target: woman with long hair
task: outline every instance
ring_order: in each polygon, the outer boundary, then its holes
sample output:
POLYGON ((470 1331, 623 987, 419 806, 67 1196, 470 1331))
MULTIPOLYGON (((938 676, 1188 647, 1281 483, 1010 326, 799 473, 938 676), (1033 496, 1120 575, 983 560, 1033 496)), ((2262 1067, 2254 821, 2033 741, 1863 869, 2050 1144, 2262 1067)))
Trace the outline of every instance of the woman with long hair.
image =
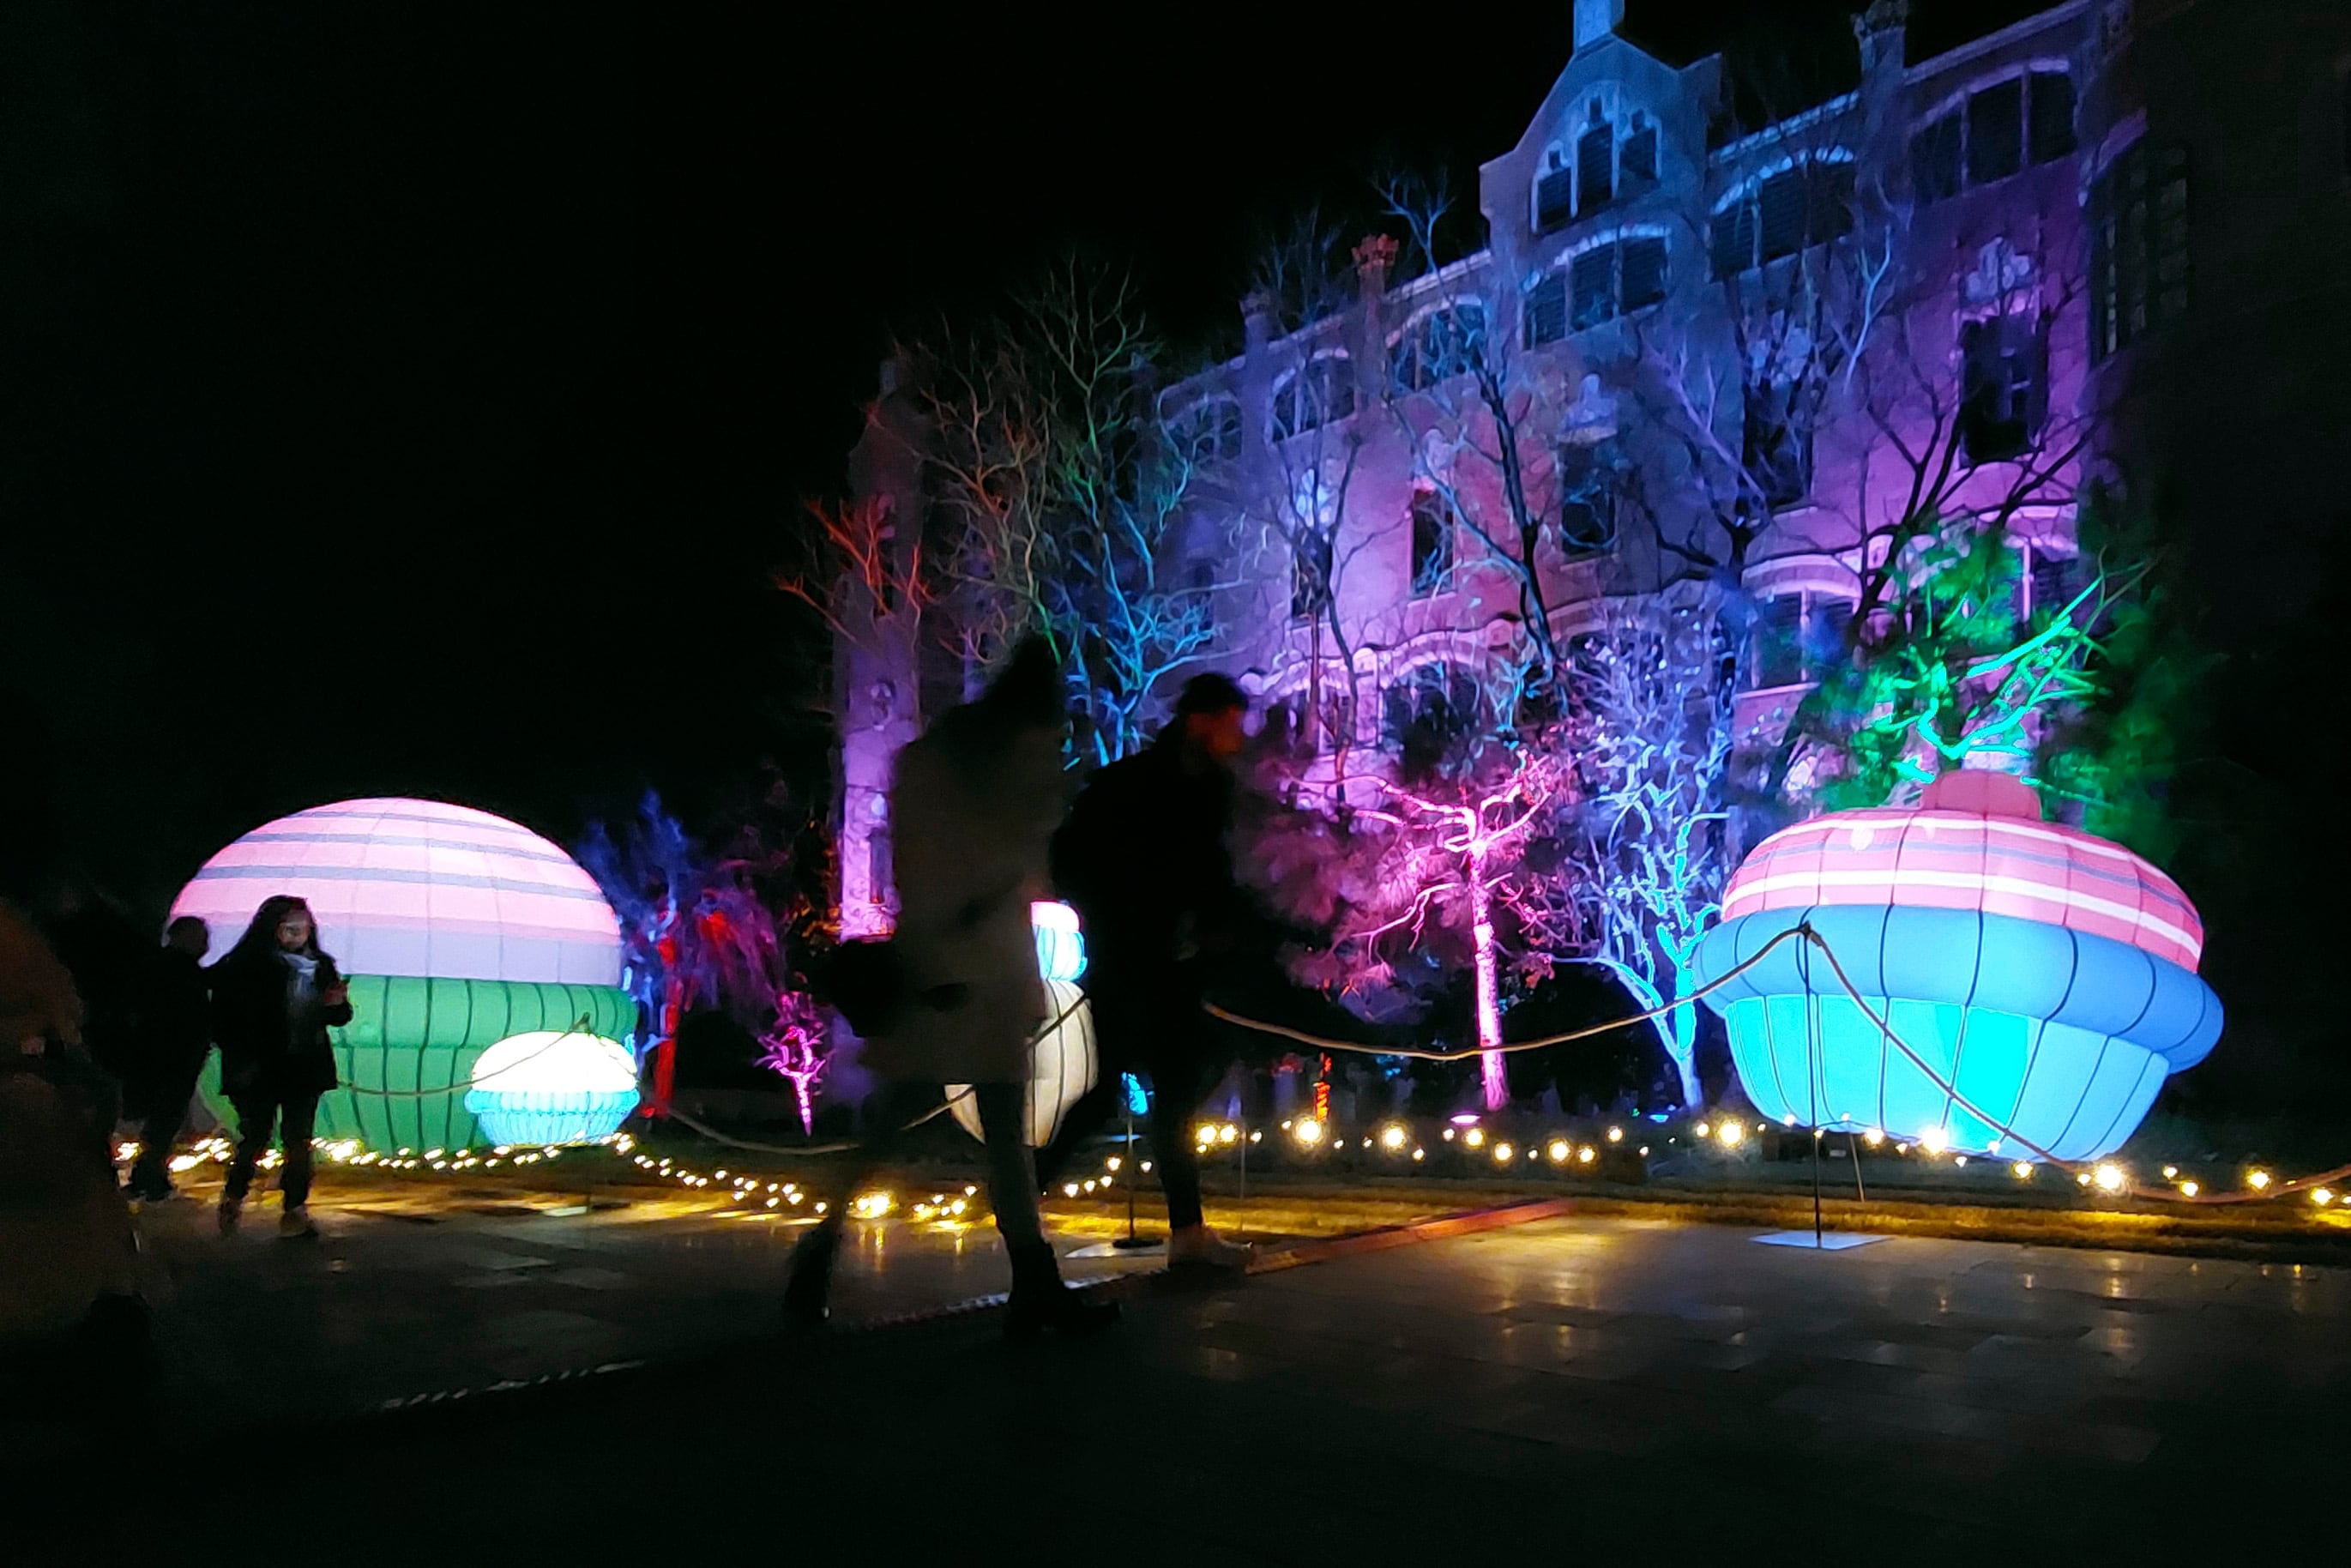
MULTIPOLYGON (((969 1083, 984 1134, 990 1199, 1014 1275, 1006 1323, 1008 1334, 1092 1333, 1118 1318, 1115 1303, 1090 1303, 1061 1281, 1055 1251, 1041 1232, 1034 1165, 1026 1140, 1026 1103, 1032 1045, 1050 1019, 1037 960, 1029 904, 1048 890, 1047 847, 1064 804, 1060 745, 1066 707, 1062 677, 1048 644, 1027 641, 977 701, 949 710, 897 757, 889 804, 900 915, 894 939, 904 986, 899 1015, 865 1043, 864 1066, 895 1085, 916 1086, 933 1105, 942 1083, 969 1083)), ((825 1322, 829 1282, 849 1198, 894 1145, 901 1117, 896 1108, 831 1184, 825 1218, 797 1249, 784 1302, 788 1324, 805 1331, 825 1322)))
POLYGON ((308 1237, 317 1234, 306 1208, 312 1174, 311 1141, 318 1099, 340 1082, 327 1030, 351 1019, 347 986, 330 956, 320 948, 316 922, 304 900, 282 894, 265 900, 238 943, 211 968, 214 1037, 221 1051, 223 1085, 236 1112, 239 1135, 220 1203, 219 1225, 225 1235, 235 1228, 256 1165, 277 1131, 283 1147, 281 1236, 308 1237))

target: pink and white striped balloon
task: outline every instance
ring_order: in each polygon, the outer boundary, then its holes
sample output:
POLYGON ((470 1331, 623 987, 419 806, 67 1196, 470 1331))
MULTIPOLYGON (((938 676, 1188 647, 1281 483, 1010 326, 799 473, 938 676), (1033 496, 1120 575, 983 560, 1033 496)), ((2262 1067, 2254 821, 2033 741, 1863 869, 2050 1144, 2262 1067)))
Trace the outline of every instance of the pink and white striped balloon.
POLYGON ((307 900, 340 968, 350 974, 615 986, 621 978, 622 953, 617 917, 590 874, 557 844, 511 821, 468 807, 416 799, 360 799, 311 808, 253 830, 213 856, 181 893, 171 914, 201 917, 212 928, 208 961, 228 951, 266 897, 286 893, 307 900))

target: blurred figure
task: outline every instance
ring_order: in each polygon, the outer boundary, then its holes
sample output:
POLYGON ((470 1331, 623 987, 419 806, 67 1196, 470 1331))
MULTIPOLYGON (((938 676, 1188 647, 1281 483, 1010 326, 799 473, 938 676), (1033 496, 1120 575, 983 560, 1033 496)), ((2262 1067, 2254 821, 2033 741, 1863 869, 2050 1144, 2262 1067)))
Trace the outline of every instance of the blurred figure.
POLYGON ((212 1031, 221 1050, 223 1086, 236 1113, 239 1134, 220 1204, 219 1227, 225 1234, 235 1229, 256 1166, 277 1130, 283 1150, 281 1237, 308 1237, 317 1234, 306 1207, 313 1173, 311 1141, 318 1099, 339 1083, 328 1028, 350 1022, 352 1013, 343 978, 321 946, 308 904, 287 894, 266 899, 240 940, 212 969, 212 1031))
POLYGON ((1192 1119, 1220 1068, 1202 1009, 1205 969, 1229 946, 1245 908, 1229 851, 1236 784, 1232 765, 1246 745, 1247 696, 1226 676, 1205 674, 1186 685, 1168 727, 1146 750, 1104 768, 1091 779, 1052 845, 1053 881, 1083 920, 1088 966, 1085 981, 1102 1061, 1097 1084, 1067 1115, 1053 1145, 1039 1157, 1040 1177, 1052 1184, 1081 1142, 1100 1131, 1116 1111, 1119 1073, 1134 1071, 1151 1082, 1153 1157, 1168 1207, 1171 1265, 1246 1268, 1249 1250, 1226 1242, 1204 1224, 1192 1119))
MULTIPOLYGON (((864 1043, 863 1066, 893 1084, 921 1086, 935 1105, 938 1084, 970 1083, 984 1134, 991 1204, 1014 1272, 1006 1333, 1092 1333, 1117 1319, 1115 1303, 1090 1303, 1061 1281, 1055 1252, 1041 1232, 1036 1176, 1025 1136, 1031 1048, 1047 1018, 1047 997, 1038 970, 1029 904, 1046 891, 1048 845, 1063 801, 1059 739, 1065 716, 1062 679, 1048 645, 1029 639, 977 701, 949 710, 897 756, 889 806, 900 913, 893 942, 900 1002, 892 1017, 864 1043)), ((825 1219, 797 1248, 784 1303, 788 1325, 806 1331, 825 1322, 831 1276, 849 1202, 896 1144, 903 1119, 894 1106, 830 1188, 825 1219)))
POLYGON ((75 1048, 120 1083, 127 1079, 135 1050, 135 1019, 141 967, 152 940, 106 895, 76 878, 63 881, 52 897, 47 928, 56 956, 71 977, 83 1010, 75 1048))
POLYGON ((174 1197, 168 1164, 186 1115, 211 1040, 209 986, 202 963, 210 940, 206 924, 193 916, 182 916, 171 922, 163 946, 152 957, 139 999, 133 1046, 123 1076, 126 1110, 140 1124, 140 1152, 130 1173, 130 1195, 144 1202, 161 1202, 174 1197))
POLYGON ((117 1104, 112 1082, 80 1050, 82 1006, 68 970, 28 921, 11 906, 0 903, 0 1344, 29 1346, 39 1364, 84 1385, 61 1390, 68 1405, 89 1406, 94 1394, 125 1415, 150 1392, 152 1364, 144 1305, 138 1294, 136 1240, 112 1172, 111 1140, 117 1104), (58 1336, 70 1334, 79 1355, 57 1359, 58 1336))

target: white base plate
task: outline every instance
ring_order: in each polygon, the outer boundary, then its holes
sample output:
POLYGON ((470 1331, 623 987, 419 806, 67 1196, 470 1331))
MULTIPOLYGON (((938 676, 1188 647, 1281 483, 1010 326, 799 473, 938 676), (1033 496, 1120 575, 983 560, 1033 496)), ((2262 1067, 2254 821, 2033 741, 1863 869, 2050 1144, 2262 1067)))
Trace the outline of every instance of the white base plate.
POLYGON ((1142 1247, 1122 1248, 1113 1243, 1100 1243, 1073 1250, 1064 1256, 1075 1259, 1096 1259, 1141 1258, 1165 1254, 1166 1244, 1163 1239, 1142 1247))
POLYGON ((1814 1232, 1808 1231, 1786 1231, 1759 1236, 1753 1239, 1762 1244, 1809 1249, 1844 1250, 1880 1241, 1887 1238, 1876 1235, 1832 1231, 1822 1232, 1816 1239, 1814 1232))

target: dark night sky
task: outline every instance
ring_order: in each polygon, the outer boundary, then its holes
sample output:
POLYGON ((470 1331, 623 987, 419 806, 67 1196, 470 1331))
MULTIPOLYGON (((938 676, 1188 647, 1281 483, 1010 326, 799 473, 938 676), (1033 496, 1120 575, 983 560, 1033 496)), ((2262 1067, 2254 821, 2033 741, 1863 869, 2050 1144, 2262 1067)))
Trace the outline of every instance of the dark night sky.
MULTIPOLYGON (((1460 187, 1514 139, 1571 49, 1571 3, 1488 8, 1458 71, 1428 68, 1431 34, 1363 7, 1196 5, 1081 25, 1004 10, 768 6, 147 5, 102 7, 15 0, 0 21, 0 889, 30 895, 46 874, 82 870, 135 899, 164 895, 211 848, 271 815, 345 793, 414 791, 469 800, 561 835, 652 782, 705 819, 750 786, 764 757, 806 771, 822 740, 805 717, 810 638, 768 580, 802 497, 832 493, 889 331, 989 307, 1008 283, 1073 245, 1131 267, 1178 335, 1228 331, 1254 237, 1311 202, 1345 210, 1380 162, 1449 162, 1460 187)), ((1628 33, 1686 57, 1744 29, 1785 29, 1851 56, 1838 1, 1635 0, 1628 33)), ((2032 6, 1954 4, 1913 31, 1986 26, 2032 6)))

